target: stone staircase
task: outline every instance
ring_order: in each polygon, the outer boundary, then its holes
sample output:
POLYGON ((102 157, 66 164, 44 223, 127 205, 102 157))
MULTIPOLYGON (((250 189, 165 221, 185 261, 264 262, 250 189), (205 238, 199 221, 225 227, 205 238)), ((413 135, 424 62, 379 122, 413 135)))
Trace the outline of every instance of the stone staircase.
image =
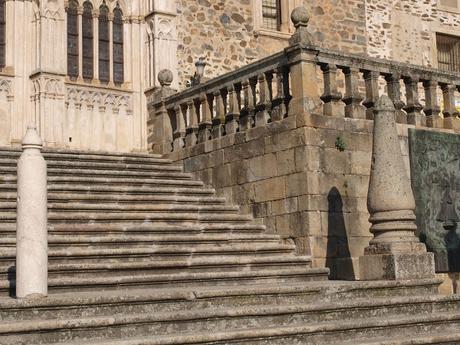
POLYGON ((214 190, 181 171, 182 167, 158 156, 138 154, 119 154, 48 151, 44 153, 48 166, 49 245, 49 297, 45 299, 17 300, 10 297, 14 291, 16 176, 16 164, 20 151, 0 149, 0 345, 66 344, 71 345, 234 344, 460 344, 460 296, 441 297, 437 295, 438 280, 394 282, 327 282, 327 270, 311 268, 310 257, 296 256, 293 245, 283 244, 278 236, 265 233, 264 226, 215 195, 214 190))

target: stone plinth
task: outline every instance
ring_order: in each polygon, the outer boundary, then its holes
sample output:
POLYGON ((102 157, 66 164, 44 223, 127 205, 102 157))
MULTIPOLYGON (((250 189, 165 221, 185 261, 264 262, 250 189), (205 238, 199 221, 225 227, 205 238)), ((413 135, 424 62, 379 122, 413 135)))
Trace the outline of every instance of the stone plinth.
POLYGON ((382 96, 375 105, 374 120, 372 160, 367 204, 370 217, 371 226, 370 230, 374 237, 360 259, 361 277, 366 280, 388 279, 392 280, 407 279, 418 279, 434 277, 434 261, 432 253, 427 253, 425 247, 415 235, 416 229, 415 203, 410 183, 403 161, 397 133, 395 118, 395 109, 391 100, 386 96, 382 96))

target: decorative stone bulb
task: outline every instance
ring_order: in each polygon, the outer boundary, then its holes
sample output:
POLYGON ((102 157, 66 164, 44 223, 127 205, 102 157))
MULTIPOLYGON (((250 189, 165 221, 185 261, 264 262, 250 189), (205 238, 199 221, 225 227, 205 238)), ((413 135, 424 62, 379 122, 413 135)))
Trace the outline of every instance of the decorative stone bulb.
POLYGON ((163 87, 170 87, 173 81, 173 74, 171 70, 167 69, 162 69, 158 74, 158 80, 162 88, 163 87))
POLYGON ((296 30, 290 39, 288 43, 292 46, 298 44, 302 46, 310 45, 312 42, 312 37, 308 30, 308 23, 310 19, 307 9, 304 7, 296 7, 291 14, 291 20, 296 30))

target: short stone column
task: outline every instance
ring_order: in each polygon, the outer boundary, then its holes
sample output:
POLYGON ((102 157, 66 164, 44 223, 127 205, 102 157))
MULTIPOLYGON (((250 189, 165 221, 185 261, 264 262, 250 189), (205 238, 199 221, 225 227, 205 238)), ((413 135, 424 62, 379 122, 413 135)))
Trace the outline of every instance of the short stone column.
POLYGON ((415 203, 409 179, 403 161, 395 121, 395 108, 389 97, 383 96, 375 103, 372 161, 367 202, 371 226, 370 230, 374 237, 360 259, 361 278, 365 280, 396 280, 434 278, 434 257, 432 253, 427 253, 425 245, 415 236, 416 228, 415 203))
POLYGON ((16 266, 16 298, 46 297, 48 288, 48 251, 47 228, 47 174, 46 163, 41 153, 43 145, 35 127, 29 126, 22 142, 23 152, 18 160, 17 183, 17 223, 16 266))

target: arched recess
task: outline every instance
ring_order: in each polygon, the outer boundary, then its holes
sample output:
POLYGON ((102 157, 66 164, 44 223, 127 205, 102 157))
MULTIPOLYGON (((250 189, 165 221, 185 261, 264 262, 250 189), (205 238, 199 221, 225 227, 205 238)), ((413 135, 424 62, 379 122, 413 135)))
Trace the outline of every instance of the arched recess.
POLYGON ((123 24, 123 13, 118 3, 114 10, 113 33, 113 68, 114 74, 113 79, 115 84, 122 84, 124 81, 124 50, 123 46, 124 42, 123 35, 124 35, 123 24))
POLYGON ((87 0, 83 5, 82 25, 83 45, 83 68, 82 75, 85 80, 89 80, 93 79, 94 72, 93 63, 94 56, 93 47, 93 6, 91 2, 87 0))
POLYGON ((79 41, 78 18, 78 0, 70 0, 68 4, 67 15, 67 73, 70 78, 77 78, 79 74, 79 41))

